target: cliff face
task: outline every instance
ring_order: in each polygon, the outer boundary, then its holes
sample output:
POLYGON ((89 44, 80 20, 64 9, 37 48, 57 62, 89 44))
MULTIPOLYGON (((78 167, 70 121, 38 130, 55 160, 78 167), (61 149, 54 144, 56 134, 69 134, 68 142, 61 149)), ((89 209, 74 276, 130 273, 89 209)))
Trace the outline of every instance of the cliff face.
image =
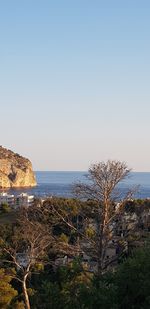
POLYGON ((0 188, 21 187, 31 187, 36 186, 36 181, 35 176, 32 169, 32 165, 30 161, 27 159, 15 153, 0 146, 0 188))

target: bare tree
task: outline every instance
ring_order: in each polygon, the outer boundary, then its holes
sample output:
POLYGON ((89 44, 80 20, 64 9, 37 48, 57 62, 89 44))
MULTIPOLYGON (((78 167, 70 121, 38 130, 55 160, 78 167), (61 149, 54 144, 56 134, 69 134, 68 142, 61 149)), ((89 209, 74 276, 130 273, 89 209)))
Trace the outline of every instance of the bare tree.
MULTIPOLYGON (((109 160, 106 162, 101 162, 97 164, 92 165, 89 169, 88 173, 86 176, 86 183, 78 183, 74 185, 74 193, 81 199, 95 201, 97 206, 94 210, 95 218, 94 216, 95 233, 92 239, 92 243, 91 247, 93 251, 93 255, 97 261, 97 271, 100 276, 105 266, 105 262, 104 264, 106 249, 111 238, 112 232, 112 224, 115 220, 123 211, 126 200, 130 198, 133 194, 135 190, 130 190, 123 194, 122 190, 119 190, 118 184, 122 181, 129 176, 130 171, 127 167, 126 163, 118 161, 113 161, 109 160), (116 201, 120 202, 116 208, 116 201)), ((86 241, 85 246, 86 248, 86 241)))
MULTIPOLYGON (((30 303, 28 294, 27 283, 29 277, 31 273, 36 272, 36 268, 37 264, 43 264, 41 265, 50 264, 53 268, 57 267, 57 260, 67 255, 71 255, 73 256, 78 254, 78 248, 72 244, 68 243, 64 233, 60 235, 56 230, 62 229, 62 233, 64 230, 64 221, 66 211, 63 212, 63 216, 58 215, 56 210, 51 203, 51 199, 48 199, 44 204, 44 205, 40 207, 35 204, 32 207, 20 209, 19 217, 12 231, 10 231, 9 236, 5 233, 6 239, 0 239, 0 248, 1 262, 4 266, 6 262, 7 264, 15 266, 16 274, 12 274, 12 277, 20 282, 22 286, 22 290, 26 309, 30 309, 30 303)), ((68 210, 68 206, 66 205, 66 206, 68 210)))
POLYGON ((52 235, 49 229, 38 221, 32 220, 27 209, 23 209, 19 218, 17 226, 14 229, 13 235, 10 236, 12 238, 1 241, 1 254, 3 254, 3 258, 1 259, 3 263, 7 263, 14 266, 16 270, 16 274, 11 277, 16 279, 21 283, 23 292, 25 305, 26 309, 30 309, 30 304, 27 289, 27 280, 30 274, 34 271, 34 267, 39 263, 43 263, 46 256, 48 246, 52 246, 54 240, 52 235))

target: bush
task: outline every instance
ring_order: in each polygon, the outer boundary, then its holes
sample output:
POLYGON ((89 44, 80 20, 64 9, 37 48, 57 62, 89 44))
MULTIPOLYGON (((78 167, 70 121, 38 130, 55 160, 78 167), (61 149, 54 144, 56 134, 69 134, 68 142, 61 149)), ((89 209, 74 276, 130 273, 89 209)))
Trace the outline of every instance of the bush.
POLYGON ((9 213, 11 210, 10 206, 6 203, 2 203, 0 207, 1 211, 1 213, 9 213))

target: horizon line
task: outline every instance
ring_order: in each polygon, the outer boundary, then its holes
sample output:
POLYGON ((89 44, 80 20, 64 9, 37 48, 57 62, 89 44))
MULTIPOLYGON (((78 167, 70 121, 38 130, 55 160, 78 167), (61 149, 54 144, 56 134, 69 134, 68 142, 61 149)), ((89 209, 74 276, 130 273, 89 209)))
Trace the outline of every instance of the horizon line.
MULTIPOLYGON (((81 172, 86 173, 89 171, 87 170, 34 170, 34 172, 57 172, 55 173, 60 172, 71 172, 69 173, 74 172, 81 172)), ((131 170, 130 173, 150 173, 150 171, 143 171, 131 170)))

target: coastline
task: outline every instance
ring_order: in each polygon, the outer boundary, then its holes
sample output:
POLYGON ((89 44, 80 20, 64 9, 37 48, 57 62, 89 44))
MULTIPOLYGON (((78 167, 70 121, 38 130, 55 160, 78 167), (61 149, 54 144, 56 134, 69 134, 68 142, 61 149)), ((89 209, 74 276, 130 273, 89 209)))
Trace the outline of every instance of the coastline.
MULTIPOLYGON (((37 196, 38 197, 58 196, 67 197, 73 197, 71 192, 73 183, 80 181, 82 182, 85 181, 85 177, 86 171, 84 172, 59 171, 53 172, 55 171, 36 171, 35 173, 37 181, 37 186, 33 187, 13 188, 0 190, 6 192, 16 195, 22 193, 22 192, 37 196)), ((150 172, 132 172, 129 178, 121 184, 122 188, 139 185, 140 186, 139 191, 135 196, 135 198, 139 198, 144 199, 150 197, 150 172)))

